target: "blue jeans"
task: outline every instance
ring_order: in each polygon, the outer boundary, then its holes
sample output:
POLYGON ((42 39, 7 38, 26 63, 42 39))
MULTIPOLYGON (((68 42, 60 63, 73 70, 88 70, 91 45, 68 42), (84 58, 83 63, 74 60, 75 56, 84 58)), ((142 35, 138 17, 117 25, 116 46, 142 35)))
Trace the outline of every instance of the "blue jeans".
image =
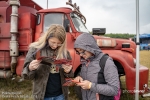
POLYGON ((45 99, 43 100, 65 100, 64 97, 64 95, 62 93, 61 95, 54 97, 43 98, 45 99))

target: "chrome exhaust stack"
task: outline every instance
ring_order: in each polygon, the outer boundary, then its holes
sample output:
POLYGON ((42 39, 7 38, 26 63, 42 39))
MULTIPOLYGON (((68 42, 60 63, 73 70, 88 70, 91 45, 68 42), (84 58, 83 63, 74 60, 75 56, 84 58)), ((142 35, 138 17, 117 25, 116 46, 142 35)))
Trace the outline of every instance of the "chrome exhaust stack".
POLYGON ((10 44, 10 49, 11 63, 11 72, 14 73, 16 72, 17 58, 18 55, 19 57, 19 52, 18 47, 19 49, 18 44, 17 38, 18 30, 18 8, 20 5, 20 4, 19 0, 10 0, 9 3, 11 7, 12 5, 11 23, 10 21, 11 25, 10 26, 11 39, 10 44))

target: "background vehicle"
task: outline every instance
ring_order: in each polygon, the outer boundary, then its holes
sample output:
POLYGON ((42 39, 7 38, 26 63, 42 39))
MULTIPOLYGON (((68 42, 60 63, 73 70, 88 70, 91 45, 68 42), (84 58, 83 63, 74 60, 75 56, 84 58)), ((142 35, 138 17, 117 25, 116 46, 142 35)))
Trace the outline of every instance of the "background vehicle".
MULTIPOLYGON (((28 46, 31 42, 35 41, 39 38, 41 34, 43 34, 51 24, 59 24, 64 25, 65 28, 67 33, 67 48, 71 54, 72 58, 73 69, 75 73, 75 76, 80 70, 80 59, 79 54, 78 56, 73 48, 75 39, 76 39, 78 35, 82 34, 83 32, 89 34, 89 32, 85 25, 86 21, 86 18, 80 13, 79 8, 76 4, 72 4, 71 2, 67 2, 67 4, 71 5, 74 9, 64 7, 48 9, 44 9, 31 0, 20 0, 20 2, 17 0, 1 0, 0 3, 0 78, 10 78, 15 74, 19 76, 20 76, 22 71, 25 58, 28 51, 28 46)), ((103 52, 108 54, 113 58, 116 65, 117 66, 119 75, 121 76, 125 75, 126 85, 127 89, 130 90, 134 90, 135 88, 135 77, 136 47, 135 43, 133 41, 122 39, 106 38, 108 37, 99 36, 97 35, 104 34, 105 32, 105 28, 102 29, 98 28, 93 28, 93 34, 100 48, 103 52)), ((143 85, 148 84, 148 80, 149 70, 147 67, 140 65, 140 81, 139 85, 140 85, 139 89, 143 91, 143 85)))
MULTIPOLYGON (((140 50, 149 50, 150 48, 150 34, 148 33, 143 33, 145 34, 141 34, 139 35, 140 43, 140 50)), ((136 41, 136 37, 134 37, 131 39, 135 42, 136 41)))

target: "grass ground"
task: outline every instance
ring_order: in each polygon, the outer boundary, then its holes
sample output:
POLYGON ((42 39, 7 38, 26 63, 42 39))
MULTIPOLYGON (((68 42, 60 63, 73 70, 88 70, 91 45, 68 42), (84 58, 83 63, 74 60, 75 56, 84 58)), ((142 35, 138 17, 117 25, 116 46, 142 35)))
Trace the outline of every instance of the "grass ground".
MULTIPOLYGON (((33 100, 32 94, 31 90, 32 92, 32 83, 31 81, 27 81, 27 80, 22 82, 18 82, 18 79, 11 81, 13 80, 7 79, 0 79, 0 100, 33 100)), ((149 59, 150 55, 150 51, 140 51, 140 64, 141 64, 150 68, 150 63, 149 59)), ((122 93, 121 98, 121 100, 134 100, 135 95, 131 95, 127 93, 122 93)), ((70 89, 69 100, 78 100, 78 99, 73 88, 74 87, 70 87, 70 89)), ((123 88, 126 89, 125 84, 125 82, 124 77, 121 77, 121 80, 123 88)), ((141 98, 141 96, 139 100, 150 100, 150 98, 141 98)), ((149 87, 150 85, 150 79, 149 81, 149 87)))

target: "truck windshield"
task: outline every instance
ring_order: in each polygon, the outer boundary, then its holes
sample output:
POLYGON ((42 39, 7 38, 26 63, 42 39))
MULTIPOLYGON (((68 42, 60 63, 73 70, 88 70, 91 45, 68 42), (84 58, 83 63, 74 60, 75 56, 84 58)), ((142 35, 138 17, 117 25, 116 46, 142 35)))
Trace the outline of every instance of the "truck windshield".
POLYGON ((43 30, 44 28, 43 32, 44 32, 48 29, 50 25, 55 24, 59 24, 63 25, 64 19, 67 17, 62 13, 49 13, 44 16, 44 21, 43 30))
POLYGON ((71 13, 71 18, 77 31, 80 32, 84 32, 89 33, 89 32, 85 25, 82 21, 82 20, 77 14, 73 13, 71 13))

